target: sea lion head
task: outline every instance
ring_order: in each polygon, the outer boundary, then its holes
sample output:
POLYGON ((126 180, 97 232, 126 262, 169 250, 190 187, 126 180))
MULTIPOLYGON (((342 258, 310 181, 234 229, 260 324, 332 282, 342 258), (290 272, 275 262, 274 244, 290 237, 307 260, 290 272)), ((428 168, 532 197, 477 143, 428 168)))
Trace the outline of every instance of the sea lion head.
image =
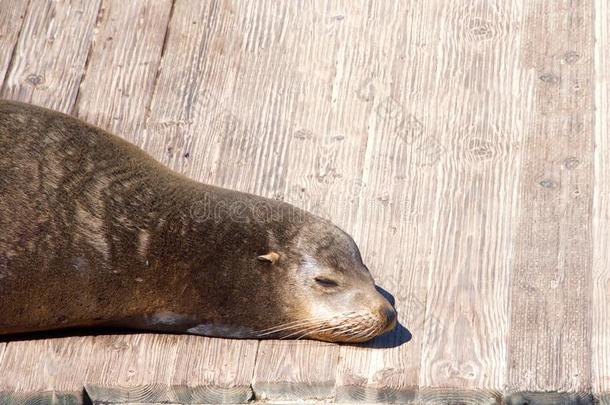
POLYGON ((358 247, 348 234, 328 221, 316 217, 302 224, 288 243, 273 243, 276 248, 258 258, 262 266, 267 266, 269 271, 274 272, 283 279, 283 283, 277 283, 275 293, 281 296, 283 312, 280 320, 276 319, 274 325, 262 331, 259 337, 294 338, 306 338, 334 342, 360 342, 369 340, 394 328, 396 324, 396 311, 390 303, 377 289, 373 278, 362 260, 358 247))

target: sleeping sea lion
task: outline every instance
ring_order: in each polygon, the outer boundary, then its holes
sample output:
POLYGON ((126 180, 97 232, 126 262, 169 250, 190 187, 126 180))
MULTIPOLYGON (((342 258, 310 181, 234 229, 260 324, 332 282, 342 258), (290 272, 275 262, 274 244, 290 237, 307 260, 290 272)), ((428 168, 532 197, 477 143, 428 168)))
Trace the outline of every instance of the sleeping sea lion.
POLYGON ((0 334, 6 334, 80 327, 113 327, 236 338, 308 338, 334 342, 363 342, 394 328, 397 314, 391 304, 379 293, 352 237, 328 221, 280 201, 198 183, 167 168, 130 143, 70 116, 31 105, 0 100, 0 334))

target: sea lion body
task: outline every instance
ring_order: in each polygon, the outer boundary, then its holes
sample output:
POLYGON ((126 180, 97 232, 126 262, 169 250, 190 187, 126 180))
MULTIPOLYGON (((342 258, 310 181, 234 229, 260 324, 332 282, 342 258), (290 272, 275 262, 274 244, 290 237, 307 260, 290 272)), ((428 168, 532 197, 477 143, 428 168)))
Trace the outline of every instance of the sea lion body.
POLYGON ((117 326, 141 329, 239 338, 304 337, 334 341, 367 340, 393 327, 396 318, 390 305, 377 291, 352 239, 330 223, 286 203, 199 183, 169 170, 130 143, 67 115, 16 102, 0 101, 0 309, 0 334, 89 326, 117 326), (319 277, 322 271, 340 281, 319 277))

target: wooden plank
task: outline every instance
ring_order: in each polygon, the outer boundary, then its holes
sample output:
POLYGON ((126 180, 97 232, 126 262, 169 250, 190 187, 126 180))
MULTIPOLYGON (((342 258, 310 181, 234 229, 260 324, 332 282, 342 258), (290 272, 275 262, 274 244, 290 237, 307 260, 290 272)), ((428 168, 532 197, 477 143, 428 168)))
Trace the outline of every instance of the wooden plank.
POLYGON ((338 351, 336 345, 312 342, 293 341, 289 342, 279 341, 265 341, 260 344, 254 376, 253 389, 257 399, 264 400, 300 401, 305 400, 327 400, 333 396, 334 392, 337 354, 338 351))
MULTIPOLYGON (((508 329, 508 285, 511 266, 510 247, 515 225, 513 213, 517 202, 520 130, 519 125, 528 109, 528 86, 532 78, 518 66, 520 9, 518 2, 506 2, 492 6, 484 2, 465 1, 461 2, 424 2, 405 11, 393 10, 371 13, 380 19, 377 23, 399 38, 396 42, 382 41, 389 49, 382 53, 394 63, 380 66, 359 89, 362 101, 369 105, 370 130, 358 221, 364 256, 381 273, 380 284, 395 296, 399 319, 410 332, 402 331, 373 342, 367 349, 342 347, 337 382, 337 399, 345 401, 372 401, 405 402, 425 399, 418 386, 492 390, 474 394, 474 403, 496 400, 493 390, 500 390, 505 382, 506 336, 508 329), (388 25, 384 15, 398 17, 388 25)), ((449 389, 435 393, 432 398, 449 400, 457 394, 449 389)))
POLYGON ((249 360, 244 352, 226 339, 215 346, 203 343, 203 339, 196 336, 145 334, 119 335, 85 336, 14 342, 8 345, 0 370, 3 377, 0 391, 33 397, 43 396, 53 392, 65 395, 80 394, 85 386, 91 399, 103 402, 145 402, 165 401, 183 403, 239 403, 248 401, 252 395, 249 386, 238 385, 232 379, 233 375, 225 375, 218 365, 225 364, 254 368, 254 359, 249 360), (200 384, 211 380, 215 383, 210 386, 200 384))
POLYGON ((600 403, 589 393, 582 393, 532 392, 519 392, 506 396, 503 403, 507 405, 520 405, 524 404, 535 405, 554 405, 558 404, 567 405, 591 405, 600 403))
POLYGON ((519 176, 523 122, 531 106, 532 75, 519 64, 522 6, 520 1, 493 3, 466 1, 460 4, 448 3, 433 14, 436 21, 446 21, 446 26, 440 26, 443 53, 450 55, 444 64, 446 84, 430 100, 446 97, 458 105, 436 106, 431 103, 425 114, 438 126, 430 131, 439 134, 439 142, 447 147, 447 156, 440 168, 435 198, 438 202, 434 216, 435 230, 430 250, 432 254, 426 306, 420 385, 493 390, 504 389, 507 377, 506 367, 509 303, 509 284, 512 267, 512 244, 517 225, 514 214, 518 207, 519 176), (443 332, 435 336, 432 330, 439 322, 443 332), (461 34, 456 38, 449 27, 459 27, 461 34))
POLYGON ((64 112, 69 112, 75 102, 91 42, 100 0, 78 0, 73 2, 57 1, 37 1, 30 4, 27 11, 23 27, 15 51, 10 70, 7 74, 0 97, 32 103, 64 112))
POLYGON ((4 392, 0 392, 0 404, 14 404, 43 405, 79 405, 83 403, 83 397, 82 393, 77 393, 71 392, 65 393, 53 391, 45 391, 47 392, 24 393, 4 392))
POLYGON ((573 392, 588 391, 591 386, 591 263, 592 251, 591 234, 593 170, 592 161, 593 139, 593 9, 590 1, 560 1, 556 2, 524 2, 522 51, 523 67, 531 69, 537 77, 534 87, 535 99, 531 114, 525 121, 520 196, 519 224, 515 239, 515 263, 511 286, 511 330, 509 340, 509 367, 508 390, 517 390, 573 392))
MULTIPOLYGON (((260 115, 268 114, 269 106, 281 105, 269 119, 280 123, 273 131, 272 140, 279 142, 274 146, 288 166, 282 184, 278 182, 277 196, 284 200, 333 221, 349 233, 356 231, 356 217, 367 138, 367 105, 359 101, 355 91, 367 72, 361 68, 362 61, 375 59, 380 51, 375 44, 383 42, 386 33, 396 26, 390 24, 384 35, 377 35, 374 27, 367 27, 366 13, 369 6, 376 12, 388 14, 380 3, 367 4, 344 1, 331 3, 280 3, 245 11, 252 13, 244 18, 250 29, 247 37, 255 37, 256 32, 265 32, 268 36, 258 36, 261 52, 245 53, 242 57, 247 68, 240 78, 240 85, 258 81, 261 87, 275 93, 261 91, 260 115)), ((322 400, 334 397, 339 346, 315 342, 261 341, 253 381, 256 398, 274 400, 322 400)))
MULTIPOLYGON (((105 2, 98 22, 97 34, 91 55, 89 69, 83 83, 84 92, 79 95, 78 112, 90 121, 111 130, 131 128, 131 123, 143 120, 152 95, 152 86, 136 86, 138 79, 154 82, 160 58, 171 6, 171 2, 139 1, 130 2, 128 8, 118 0, 105 2), (113 110, 100 112, 95 108, 109 108, 107 104, 94 102, 109 99, 113 110), (127 86, 131 94, 127 98, 122 86, 127 86), (109 115, 112 120, 104 120, 104 113, 109 115), (107 39, 114 35, 114 40, 107 39), (119 92, 122 97, 116 97, 119 92)), ((2 369, 10 387, 19 392, 31 392, 49 390, 59 390, 81 392, 86 381, 101 384, 110 381, 117 383, 133 380, 140 384, 147 384, 152 381, 171 382, 171 377, 182 378, 180 374, 158 366, 160 352, 164 355, 163 359, 171 364, 172 358, 180 367, 188 363, 188 359, 176 360, 177 349, 186 353, 198 347, 190 342, 178 342, 170 337, 144 336, 134 335, 134 337, 78 337, 10 343, 2 369), (112 365, 118 371, 105 369, 106 365, 112 365)), ((63 23, 64 27, 73 26, 74 21, 63 23)), ((55 88, 49 88, 50 94, 56 94, 55 88)), ((197 367, 202 364, 196 362, 190 366, 197 367)), ((72 53, 81 52, 73 48, 72 53)), ((58 68, 59 73, 66 69, 58 68)), ((67 16, 75 14, 64 12, 67 16)), ((43 59, 40 64, 46 65, 43 59)))
MULTIPOLYGON (((92 347, 93 363, 97 365, 95 371, 91 368, 86 377, 88 395, 94 401, 119 403, 129 401, 146 403, 151 402, 200 403, 243 402, 251 399, 252 393, 248 383, 232 380, 238 366, 252 369, 255 359, 243 353, 244 348, 256 348, 251 344, 230 345, 228 341, 217 341, 190 336, 164 336, 152 334, 97 337, 92 347), (121 356, 114 356, 108 347, 122 347, 121 356), (234 365, 222 370, 223 363, 234 365)), ((87 120, 137 143, 145 129, 147 114, 150 107, 167 33, 172 1, 143 0, 129 3, 129 8, 121 1, 104 1, 95 43, 86 76, 81 87, 77 107, 78 115, 87 120)), ((170 53, 182 50, 176 42, 179 37, 168 38, 170 53)), ((177 10, 176 19, 190 15, 192 10, 188 5, 177 10)), ((176 70, 166 64, 163 69, 162 76, 176 70)), ((161 103, 176 102, 170 96, 161 103)), ((175 24, 174 29, 181 30, 175 24)))
POLYGON ((0 0, 0 89, 6 73, 10 65, 19 34, 21 30, 28 3, 28 1, 20 0, 0 0))
POLYGON ((230 340, 215 339, 212 345, 210 340, 199 336, 177 335, 137 334, 139 335, 98 337, 93 346, 98 366, 94 371, 91 367, 88 374, 86 389, 91 398, 103 402, 141 402, 214 403, 245 403, 253 396, 249 384, 243 384, 238 367, 250 370, 250 375, 254 365, 254 357, 250 355, 253 345, 237 344, 230 340))
MULTIPOLYGON (((66 112, 72 109, 84 69, 99 5, 98 1, 66 2, 37 1, 35 5, 28 7, 10 68, 7 72, 0 97, 33 103, 66 112)), ((8 343, 0 360, 0 392, 9 393, 9 399, 37 402, 54 401, 68 403, 82 398, 82 385, 76 386, 70 383, 70 372, 64 379, 63 370, 79 370, 74 363, 66 363, 60 354, 68 350, 78 359, 86 355, 88 347, 77 339, 64 346, 54 340, 25 341, 8 343)))
POLYGON ((80 118, 129 140, 137 140, 139 130, 143 127, 153 94, 167 30, 173 0, 162 0, 156 1, 138 0, 127 3, 116 0, 106 0, 101 5, 96 33, 86 73, 81 85, 75 112, 80 118))
MULTIPOLYGON (((233 150, 231 144, 221 138, 231 136, 223 125, 210 124, 216 117, 209 107, 220 108, 218 103, 211 103, 207 97, 221 97, 222 92, 231 92, 223 87, 230 76, 219 62, 209 55, 209 40, 217 30, 229 30, 231 26, 225 19, 232 19, 231 10, 219 8, 216 3, 206 2, 175 1, 156 87, 151 103, 150 112, 141 131, 134 131, 128 139, 144 148, 152 155, 168 166, 199 180, 219 184, 220 171, 214 167, 208 172, 190 163, 197 162, 203 165, 211 161, 214 152, 207 147, 218 142, 228 154, 233 150)), ((255 361, 258 342, 254 340, 215 339, 192 336, 180 336, 178 342, 188 341, 193 355, 179 355, 182 366, 177 367, 176 375, 163 382, 171 388, 155 392, 145 401, 153 401, 157 398, 172 398, 177 392, 192 395, 180 400, 212 402, 246 402, 253 396, 250 384, 255 361), (193 387, 185 391, 183 385, 193 387), (192 366, 185 362, 196 362, 192 366)), ((145 378, 125 385, 130 387, 149 384, 145 378)), ((222 185, 241 189, 239 181, 228 181, 222 185)), ((163 358, 163 351, 157 351, 158 361, 163 358)), ((104 383, 107 387, 115 384, 104 383)), ((114 393, 128 392, 119 390, 114 393)), ((218 114, 225 114, 223 109, 218 114)))
POLYGON ((50 395, 73 396, 80 396, 83 388, 82 379, 87 371, 87 363, 82 364, 82 359, 91 359, 91 339, 84 337, 72 337, 74 338, 10 341, 0 364, 0 373, 3 377, 0 381, 0 392, 10 392, 14 395, 33 398, 50 395))
MULTIPOLYGON (((13 56, 13 52, 15 48, 22 25, 28 2, 21 0, 0 0, 0 92, 3 86, 5 75, 10 65, 13 56)), ((0 342, 0 365, 2 362, 2 357, 7 344, 4 342, 0 342)), ((0 271, 0 280, 4 277, 0 271)))
POLYGON ((598 0, 595 4, 595 47, 594 51, 595 69, 595 131, 594 170, 593 223, 593 250, 592 323, 591 355, 592 363, 592 389, 599 394, 604 394, 606 402, 601 402, 610 404, 610 248, 610 237, 607 232, 610 227, 610 182, 607 177, 610 170, 610 145, 608 138, 610 131, 610 51, 607 47, 610 43, 610 10, 606 1, 598 0))

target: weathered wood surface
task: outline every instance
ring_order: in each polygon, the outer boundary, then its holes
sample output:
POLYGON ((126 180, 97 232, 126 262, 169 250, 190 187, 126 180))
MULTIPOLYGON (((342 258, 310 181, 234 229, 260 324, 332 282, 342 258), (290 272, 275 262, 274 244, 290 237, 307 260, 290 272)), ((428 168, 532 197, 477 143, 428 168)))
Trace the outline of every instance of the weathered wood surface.
POLYGON ((561 1, 557 2, 525 2, 522 41, 522 64, 533 71, 537 79, 533 85, 534 103, 524 122, 523 160, 520 181, 518 228, 515 239, 515 257, 511 286, 511 328, 509 336, 508 390, 555 391, 588 391, 591 386, 591 306, 592 256, 591 225, 593 182, 593 9, 590 1, 561 1))
POLYGON ((62 1, 46 1, 34 0, 27 10, 17 45, 10 63, 10 70, 6 75, 0 97, 33 103, 64 112, 70 112, 75 102, 81 80, 85 70, 85 65, 91 44, 96 20, 100 4, 100 0, 62 1))
POLYGON ((130 140, 170 167, 197 180, 285 200, 333 220, 353 235, 379 284, 393 294, 403 328, 363 346, 345 346, 303 341, 250 341, 153 334, 90 336, 0 343, 0 403, 20 401, 68 403, 81 401, 84 386, 91 400, 110 403, 179 402, 201 403, 244 402, 250 399, 371 402, 494 404, 591 403, 591 389, 607 404, 610 390, 610 280, 608 183, 608 5, 603 1, 500 1, 326 2, 142 0, 0 2, 0 95, 72 113, 130 140), (529 393, 548 390, 580 391, 576 394, 529 393))
POLYGON ((0 80, 4 79, 7 70, 12 59, 13 52, 15 48, 18 36, 22 26, 24 16, 26 12, 28 1, 20 0, 0 0, 0 80))
POLYGON ((86 73, 80 87, 75 113, 79 118, 117 134, 129 140, 136 139, 138 131, 143 126, 152 98, 166 36, 172 4, 172 0, 137 0, 126 3, 119 0, 106 0, 101 3, 95 35, 91 49, 86 73))
POLYGON ((396 294, 398 310, 413 336, 410 342, 390 351, 342 349, 339 396, 346 400, 404 401, 415 395, 417 386, 501 389, 505 383, 508 288, 514 220, 519 159, 520 123, 527 108, 529 75, 518 66, 521 9, 518 3, 504 2, 493 6, 480 2, 458 2, 424 2, 406 12, 400 9, 389 9, 379 14, 380 24, 391 24, 387 32, 401 37, 404 42, 378 41, 388 48, 384 53, 393 63, 382 64, 361 87, 361 97, 368 103, 371 123, 361 198, 360 235, 372 268, 380 270, 380 284, 396 294), (409 43, 410 52, 405 54, 403 42, 409 43))
MULTIPOLYGON (((83 74, 99 7, 99 1, 49 2, 34 1, 28 8, 22 23, 18 40, 1 87, 0 97, 29 102, 68 113, 72 111, 83 74)), ((94 365, 81 360, 89 358, 90 339, 76 337, 62 340, 20 341, 7 343, 0 359, 0 402, 7 403, 23 402, 40 403, 58 401, 72 402, 82 399, 82 383, 83 371, 94 365)))
POLYGON ((608 393, 601 404, 610 404, 610 248, 610 138, 610 60, 610 8, 605 0, 597 0, 595 4, 595 50, 594 54, 595 68, 595 128, 593 218, 593 239, 592 331, 591 349, 592 373, 592 386, 594 391, 608 393))
MULTIPOLYGON (((213 124, 223 110, 213 111, 220 106, 213 100, 222 98, 222 84, 224 66, 214 66, 214 59, 210 57, 210 39, 215 31, 228 29, 222 18, 232 18, 230 13, 219 13, 219 4, 211 2, 195 2, 181 0, 175 2, 166 40, 166 49, 161 64, 154 96, 152 100, 144 131, 134 135, 133 141, 142 146, 166 165, 195 179, 219 185, 224 167, 222 163, 208 166, 208 170, 199 169, 194 162, 206 164, 214 155, 214 145, 222 145, 226 154, 234 154, 241 145, 227 143, 231 133, 213 124), (214 82, 220 87, 207 87, 214 82)), ((202 356, 198 361, 204 364, 205 374, 182 370, 191 373, 191 378, 184 378, 184 382, 210 388, 208 393, 202 389, 201 393, 228 402, 242 402, 252 397, 251 382, 258 342, 253 340, 214 339, 197 337, 197 347, 202 356)), ((243 189, 244 185, 237 179, 222 183, 226 187, 243 189)), ((194 201, 193 213, 199 208, 194 201)))
MULTIPOLYGON (((20 0, 0 0, 0 90, 11 61, 13 52, 17 43, 18 35, 22 25, 28 2, 20 0)), ((4 351, 6 347, 6 343, 0 342, 0 365, 4 351)))
MULTIPOLYGON (((358 57, 368 58, 374 56, 370 52, 352 53, 365 29, 361 23, 353 24, 346 23, 351 17, 361 15, 362 5, 355 2, 339 2, 326 6, 320 2, 320 8, 304 3, 295 2, 285 8, 282 26, 270 17, 281 10, 271 10, 267 17, 254 20, 255 10, 245 10, 256 23, 251 31, 271 32, 271 38, 248 45, 261 51, 244 55, 243 62, 246 71, 240 79, 243 87, 249 82, 259 81, 266 102, 255 106, 254 116, 264 116, 267 104, 274 106, 273 117, 268 117, 276 128, 261 142, 276 149, 281 158, 283 179, 277 183, 275 191, 277 197, 324 217, 329 218, 352 234, 357 222, 358 186, 361 182, 367 138, 366 125, 366 105, 343 102, 354 98, 353 75, 357 78, 362 73, 357 64, 358 57)), ((339 346, 316 342, 261 341, 252 385, 258 397, 279 400, 293 400, 299 398, 327 399, 334 397, 336 372, 340 350, 339 346)), ((267 177, 263 171, 258 176, 267 177)))

